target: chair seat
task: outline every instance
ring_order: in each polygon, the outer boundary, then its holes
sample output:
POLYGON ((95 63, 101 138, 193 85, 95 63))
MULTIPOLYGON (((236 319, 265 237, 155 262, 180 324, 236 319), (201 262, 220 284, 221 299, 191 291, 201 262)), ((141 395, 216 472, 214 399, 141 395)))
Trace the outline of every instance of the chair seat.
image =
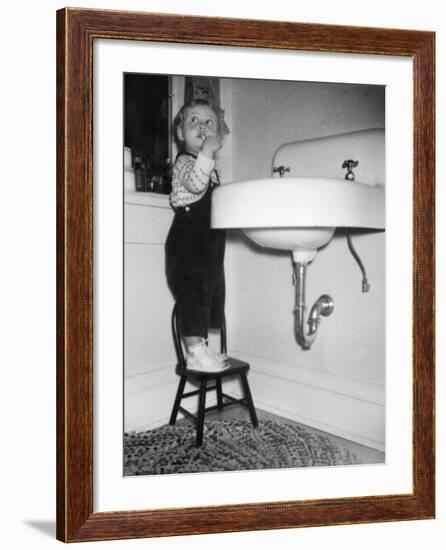
POLYGON ((243 372, 245 373, 249 370, 250 366, 247 362, 232 357, 228 357, 228 359, 230 366, 226 369, 220 372, 202 372, 185 369, 179 364, 177 364, 176 369, 176 374, 180 376, 185 375, 189 378, 200 379, 212 379, 226 377, 226 376, 239 374, 243 372))

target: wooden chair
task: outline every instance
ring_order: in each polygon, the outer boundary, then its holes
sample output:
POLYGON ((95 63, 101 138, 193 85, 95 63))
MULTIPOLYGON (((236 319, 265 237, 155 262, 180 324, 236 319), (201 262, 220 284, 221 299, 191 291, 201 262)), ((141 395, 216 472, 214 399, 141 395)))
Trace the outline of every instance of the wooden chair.
MULTIPOLYGON (((229 356, 230 367, 218 373, 200 373, 187 370, 185 357, 182 346, 178 322, 177 307, 175 303, 172 314, 171 323, 172 333, 177 359, 176 372, 180 379, 169 424, 174 425, 179 411, 195 422, 197 427, 196 446, 202 446, 205 413, 239 403, 247 407, 249 411, 251 420, 255 428, 259 425, 247 378, 247 373, 250 367, 248 363, 229 356), (243 399, 236 399, 222 392, 222 381, 225 377, 239 375, 244 395, 243 399), (181 406, 182 399, 199 395, 198 412, 196 416, 181 406), (217 405, 206 408, 206 393, 216 389, 217 405), (193 381, 199 384, 199 390, 184 392, 186 381, 193 381), (209 380, 216 384, 208 385, 209 380)), ((226 323, 224 318, 220 333, 220 341, 221 353, 226 353, 227 349, 226 336, 226 323)))

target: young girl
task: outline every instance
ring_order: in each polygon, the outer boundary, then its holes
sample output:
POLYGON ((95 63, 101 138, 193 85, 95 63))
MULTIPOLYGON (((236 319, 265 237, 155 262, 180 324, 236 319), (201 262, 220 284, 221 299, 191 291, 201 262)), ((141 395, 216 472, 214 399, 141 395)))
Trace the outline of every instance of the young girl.
POLYGON ((187 348, 187 368, 203 372, 218 372, 228 367, 226 357, 211 350, 206 343, 209 328, 220 328, 224 314, 225 288, 224 267, 225 235, 223 231, 210 229, 211 190, 221 182, 215 163, 215 154, 223 145, 218 115, 206 100, 196 99, 184 105, 174 120, 176 135, 180 144, 180 151, 173 166, 171 205, 176 213, 166 241, 166 271, 168 283, 177 304, 179 327, 187 348))

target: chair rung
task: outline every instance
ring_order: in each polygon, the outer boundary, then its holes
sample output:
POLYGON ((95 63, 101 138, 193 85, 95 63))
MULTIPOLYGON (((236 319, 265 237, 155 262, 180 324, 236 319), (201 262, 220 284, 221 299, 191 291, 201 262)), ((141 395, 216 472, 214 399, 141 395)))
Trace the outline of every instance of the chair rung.
POLYGON ((237 399, 231 396, 224 393, 222 393, 222 397, 224 397, 231 401, 231 402, 236 403, 245 403, 245 398, 237 399))
MULTIPOLYGON (((181 399, 197 395, 199 395, 200 391, 201 390, 192 390, 194 391, 183 393, 183 394, 181 399)), ((216 385, 214 385, 206 388, 206 392, 216 390, 216 385)))
POLYGON ((187 410, 180 406, 178 409, 183 415, 192 420, 196 423, 198 423, 198 418, 187 410))
POLYGON ((246 399, 244 398, 236 399, 232 397, 225 394, 222 396, 228 398, 230 402, 228 403, 224 403, 223 406, 228 405, 236 404, 240 404, 244 406, 249 409, 249 405, 246 399))
POLYGON ((182 399, 187 397, 196 396, 194 395, 199 395, 200 391, 198 390, 194 390, 194 391, 183 393, 182 397, 181 397, 182 399))
MULTIPOLYGON (((221 408, 223 408, 237 404, 240 404, 248 408, 250 408, 244 399, 235 399, 223 394, 222 397, 226 397, 230 400, 227 402, 223 402, 221 408)), ((216 405, 209 407, 205 409, 205 412, 207 412, 220 409, 220 408, 217 403, 216 405)))
MULTIPOLYGON (((216 410, 220 410, 220 408, 217 403, 216 405, 215 405, 205 408, 205 413, 210 412, 216 410)), ((235 404, 234 402, 223 402, 222 404, 222 408, 224 408, 228 406, 231 406, 235 404)))
MULTIPOLYGON (((229 402, 222 402, 222 408, 233 405, 238 404, 245 405, 243 406, 248 407, 248 405, 244 399, 236 399, 226 394, 222 393, 222 399, 227 398, 229 402)), ((185 416, 192 420, 196 423, 198 423, 198 419, 197 416, 191 413, 186 409, 184 407, 180 406, 178 410, 185 416)), ((212 406, 205 408, 205 413, 216 410, 221 409, 217 404, 212 406)))

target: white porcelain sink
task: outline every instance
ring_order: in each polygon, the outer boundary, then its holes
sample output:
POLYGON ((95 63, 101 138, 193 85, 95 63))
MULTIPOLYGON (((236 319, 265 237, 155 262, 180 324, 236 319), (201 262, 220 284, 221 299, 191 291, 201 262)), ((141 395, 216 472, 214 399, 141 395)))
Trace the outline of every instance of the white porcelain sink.
POLYGON ((240 228, 254 241, 261 246, 292 251, 295 261, 311 261, 319 248, 328 243, 333 236, 336 227, 350 227, 376 229, 385 229, 384 187, 336 179, 287 177, 237 182, 220 186, 213 191, 211 224, 212 228, 240 228))

